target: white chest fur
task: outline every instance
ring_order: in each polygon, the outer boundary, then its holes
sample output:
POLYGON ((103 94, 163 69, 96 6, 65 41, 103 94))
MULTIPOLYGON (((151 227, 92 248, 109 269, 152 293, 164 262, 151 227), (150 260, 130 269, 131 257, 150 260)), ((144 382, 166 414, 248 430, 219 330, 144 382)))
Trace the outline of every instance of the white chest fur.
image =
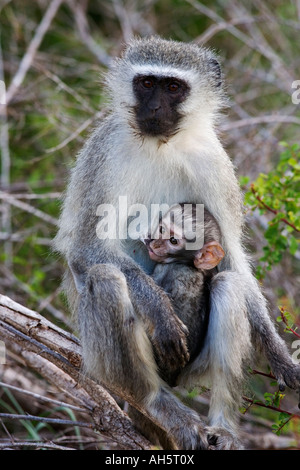
POLYGON ((201 203, 205 190, 206 178, 202 178, 208 172, 214 172, 214 158, 206 159, 206 139, 201 140, 201 135, 195 140, 190 139, 181 132, 180 139, 175 137, 166 143, 160 143, 155 139, 146 139, 142 143, 136 139, 128 139, 127 146, 122 140, 116 149, 114 159, 110 164, 118 166, 118 176, 114 184, 115 194, 127 197, 129 204, 145 204, 148 208, 150 204, 159 204, 166 203, 170 205, 180 202, 192 202, 201 203), (127 149, 125 154, 123 148, 127 149))

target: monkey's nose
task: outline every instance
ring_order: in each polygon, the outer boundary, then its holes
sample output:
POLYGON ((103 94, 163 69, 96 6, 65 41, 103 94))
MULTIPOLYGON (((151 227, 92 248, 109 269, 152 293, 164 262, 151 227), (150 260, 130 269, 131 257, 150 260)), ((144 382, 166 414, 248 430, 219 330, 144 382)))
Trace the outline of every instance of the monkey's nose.
POLYGON ((151 108, 152 117, 158 117, 156 116, 160 114, 161 107, 159 104, 159 106, 151 108))
POLYGON ((151 100, 148 103, 148 107, 150 111, 154 114, 161 109, 161 100, 159 95, 155 94, 157 96, 153 96, 151 100))

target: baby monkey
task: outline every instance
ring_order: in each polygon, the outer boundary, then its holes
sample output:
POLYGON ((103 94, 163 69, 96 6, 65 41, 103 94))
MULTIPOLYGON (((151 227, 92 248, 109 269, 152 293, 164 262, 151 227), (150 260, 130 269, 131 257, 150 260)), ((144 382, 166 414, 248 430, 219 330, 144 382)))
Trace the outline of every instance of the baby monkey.
MULTIPOLYGON (((149 256, 153 261, 157 262, 152 275, 155 282, 167 292, 172 302, 176 314, 188 329, 187 343, 190 363, 196 358, 203 346, 207 329, 209 317, 209 292, 211 279, 218 271, 216 267, 224 257, 225 253, 220 243, 221 235, 219 227, 216 220, 205 208, 199 213, 195 204, 185 204, 181 203, 172 206, 160 221, 155 233, 155 238, 148 237, 143 240, 148 250, 149 256)), ((158 363, 161 376, 169 385, 174 386, 178 381, 181 369, 172 372, 166 369, 163 364, 158 363)))

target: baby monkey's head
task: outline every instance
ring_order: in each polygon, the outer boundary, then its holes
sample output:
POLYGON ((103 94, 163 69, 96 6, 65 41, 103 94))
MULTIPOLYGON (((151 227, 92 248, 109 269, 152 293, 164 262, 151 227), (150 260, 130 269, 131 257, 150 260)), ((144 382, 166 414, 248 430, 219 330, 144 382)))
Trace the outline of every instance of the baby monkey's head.
POLYGON ((198 270, 210 270, 217 266, 224 256, 224 251, 220 243, 221 237, 219 226, 213 216, 205 209, 198 214, 196 204, 181 203, 172 206, 160 221, 156 229, 154 238, 149 237, 143 239, 149 253, 149 257, 154 261, 160 263, 169 263, 176 262, 195 266, 198 270), (194 248, 199 243, 200 247, 194 248), (197 238, 198 243, 194 243, 197 238))

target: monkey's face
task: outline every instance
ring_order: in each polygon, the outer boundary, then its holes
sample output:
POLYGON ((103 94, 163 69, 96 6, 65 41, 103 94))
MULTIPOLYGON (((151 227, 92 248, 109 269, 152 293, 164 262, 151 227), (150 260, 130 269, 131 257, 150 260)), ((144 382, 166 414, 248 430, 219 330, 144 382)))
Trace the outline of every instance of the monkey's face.
POLYGON ((181 252, 185 252, 186 244, 185 240, 181 238, 175 238, 176 234, 171 230, 168 234, 169 238, 163 238, 166 232, 165 227, 161 224, 159 231, 160 238, 156 239, 144 239, 144 242, 147 248, 149 253, 149 257, 154 261, 162 263, 170 263, 176 261, 181 252))
POLYGON ((189 85, 183 80, 176 78, 163 76, 149 75, 136 75, 133 80, 133 89, 137 103, 134 108, 136 123, 142 135, 170 137, 178 131, 178 125, 182 116, 180 112, 180 104, 184 102, 190 91, 189 85))
POLYGON ((143 143, 148 137, 152 140, 157 139, 161 145, 167 142, 182 131, 188 131, 196 126, 200 129, 207 128, 208 122, 214 125, 214 119, 218 112, 226 103, 226 99, 222 85, 221 69, 215 56, 210 50, 194 44, 185 44, 174 41, 169 41, 156 37, 144 39, 136 39, 131 41, 124 51, 121 58, 115 60, 106 76, 106 82, 111 99, 112 109, 122 120, 122 124, 126 123, 133 132, 134 137, 141 139, 143 143))

